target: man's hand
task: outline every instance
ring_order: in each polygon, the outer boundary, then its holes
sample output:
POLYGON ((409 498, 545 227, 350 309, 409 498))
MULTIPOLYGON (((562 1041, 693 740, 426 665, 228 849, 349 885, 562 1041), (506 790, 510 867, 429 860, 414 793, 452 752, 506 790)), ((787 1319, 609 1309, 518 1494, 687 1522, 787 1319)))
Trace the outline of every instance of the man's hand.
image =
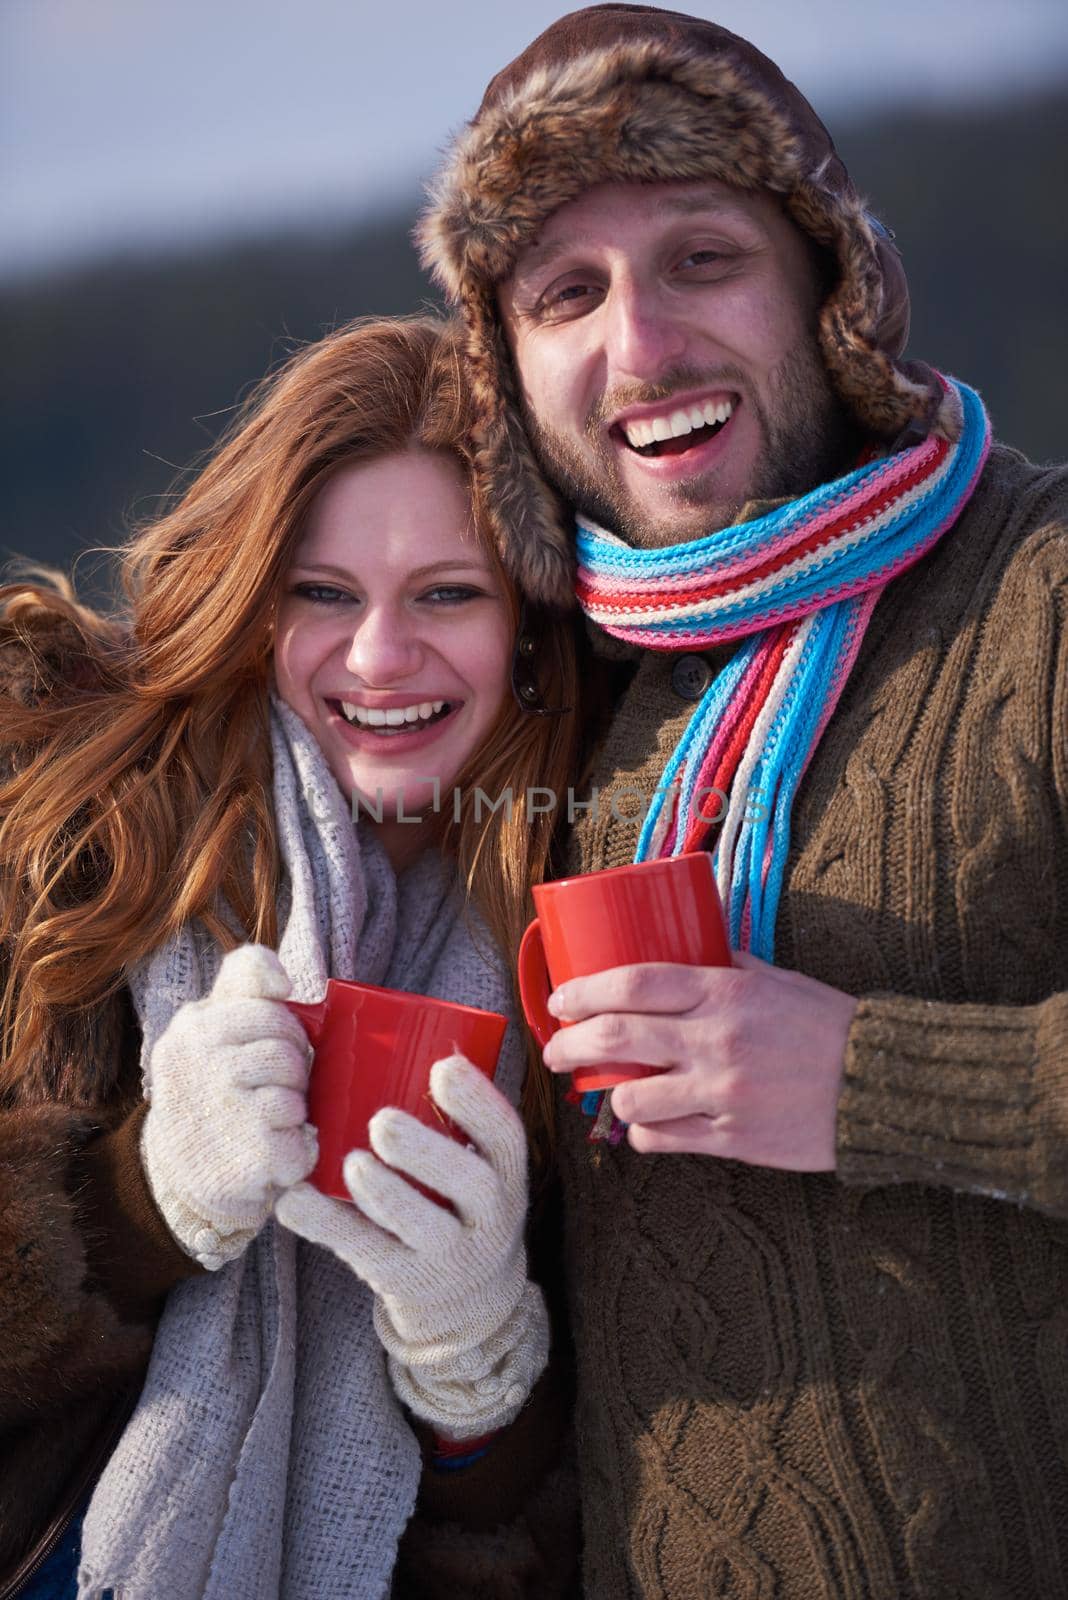
POLYGON ((550 998, 550 1011, 573 1025, 559 1031, 545 1048, 545 1064, 555 1073, 607 1062, 637 1061, 668 1070, 618 1086, 611 1093, 614 1114, 630 1124, 628 1142, 642 1153, 693 1152, 797 1171, 829 1171, 835 1168, 835 1128, 846 1041, 857 1000, 802 974, 776 968, 746 953, 734 953, 735 968, 706 968, 654 963, 617 968, 565 983, 550 998))

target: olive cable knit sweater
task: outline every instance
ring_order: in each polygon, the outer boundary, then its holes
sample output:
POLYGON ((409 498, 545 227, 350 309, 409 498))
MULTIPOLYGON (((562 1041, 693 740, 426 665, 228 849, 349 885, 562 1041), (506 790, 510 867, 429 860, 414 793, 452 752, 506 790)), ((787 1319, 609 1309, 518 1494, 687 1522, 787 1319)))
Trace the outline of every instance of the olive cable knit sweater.
MULTIPOLYGON (((648 1156, 587 1141, 588 1125, 571 1104, 559 1108, 571 1300, 578 1365, 578 1437, 588 1600, 704 1600, 710 1596, 946 1600, 1068 1596, 1068 477, 996 448, 972 503, 952 534, 880 599, 853 674, 798 793, 775 960, 863 998, 849 1040, 839 1114, 837 1175, 785 1173, 697 1156, 648 1156)), ((692 679, 672 655, 649 652, 620 665, 619 700, 591 777, 600 801, 574 828, 572 869, 592 871, 632 860, 639 822, 612 815, 608 797, 627 788, 651 793, 692 710, 692 679)))

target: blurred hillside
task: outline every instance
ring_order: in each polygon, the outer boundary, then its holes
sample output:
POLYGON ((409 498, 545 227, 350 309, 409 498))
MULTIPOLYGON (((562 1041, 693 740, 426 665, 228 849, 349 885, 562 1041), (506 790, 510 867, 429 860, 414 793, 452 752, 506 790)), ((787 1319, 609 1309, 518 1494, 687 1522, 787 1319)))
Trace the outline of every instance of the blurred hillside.
MULTIPOLYGON (((75 274, 0 285, 0 329, 8 374, 0 404, 0 462, 6 487, 0 523, 0 550, 67 565, 80 549, 120 541, 130 521, 150 517, 177 474, 210 445, 249 386, 294 346, 362 313, 391 314, 417 309, 432 300, 408 239, 418 197, 414 192, 389 216, 329 234, 294 234, 167 260, 115 260, 75 274)), ((1039 460, 1067 455, 1061 418, 1068 312, 1063 287, 1068 251, 1068 211, 1063 202, 1068 96, 943 115, 903 115, 836 129, 837 143, 858 184, 894 231, 908 266, 913 296, 912 354, 968 379, 983 391, 1000 437, 1039 460)))

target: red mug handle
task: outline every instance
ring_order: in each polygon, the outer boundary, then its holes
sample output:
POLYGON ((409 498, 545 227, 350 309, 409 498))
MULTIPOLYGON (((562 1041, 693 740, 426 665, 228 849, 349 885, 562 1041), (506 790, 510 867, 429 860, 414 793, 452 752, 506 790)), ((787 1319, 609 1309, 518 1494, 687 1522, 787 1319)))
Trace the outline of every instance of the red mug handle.
POLYGON ((539 920, 535 917, 526 929, 519 946, 517 968, 520 997, 525 1016, 539 1044, 543 1049, 560 1026, 548 1011, 547 1004, 552 988, 546 962, 539 920))
POLYGON ((317 1049, 321 1041, 326 1015, 327 1003, 325 998, 319 1002, 305 1003, 288 1000, 283 1002, 287 1008, 302 1024, 313 1048, 317 1049))

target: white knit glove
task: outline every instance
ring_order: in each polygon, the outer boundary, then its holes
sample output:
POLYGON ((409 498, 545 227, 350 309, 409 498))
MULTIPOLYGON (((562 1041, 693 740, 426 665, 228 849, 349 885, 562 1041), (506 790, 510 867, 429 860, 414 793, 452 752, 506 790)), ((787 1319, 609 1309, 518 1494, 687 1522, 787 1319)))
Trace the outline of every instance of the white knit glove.
POLYGON ((548 1359, 548 1320, 539 1288, 527 1280, 523 1236, 527 1205, 525 1132, 516 1111, 486 1077, 461 1055, 435 1063, 429 1081, 433 1100, 479 1147, 471 1150, 395 1108, 380 1110, 369 1123, 374 1153, 351 1152, 344 1163, 344 1178, 359 1211, 302 1183, 278 1198, 275 1215, 287 1228, 333 1252, 375 1291, 374 1323, 387 1354, 391 1380, 400 1401, 447 1440, 485 1435, 514 1419, 548 1359), (452 1202, 457 1214, 425 1197, 398 1175, 403 1171, 452 1202))
POLYGON ((152 1049, 149 1066, 150 1103, 141 1138, 142 1161, 155 1201, 174 1237, 186 1252, 212 1271, 240 1254, 266 1221, 277 1192, 305 1177, 317 1160, 317 1138, 306 1120, 305 1092, 311 1051, 301 1023, 279 1002, 289 993, 290 982, 276 955, 267 947, 247 945, 226 954, 209 995, 180 1007, 152 1049))

